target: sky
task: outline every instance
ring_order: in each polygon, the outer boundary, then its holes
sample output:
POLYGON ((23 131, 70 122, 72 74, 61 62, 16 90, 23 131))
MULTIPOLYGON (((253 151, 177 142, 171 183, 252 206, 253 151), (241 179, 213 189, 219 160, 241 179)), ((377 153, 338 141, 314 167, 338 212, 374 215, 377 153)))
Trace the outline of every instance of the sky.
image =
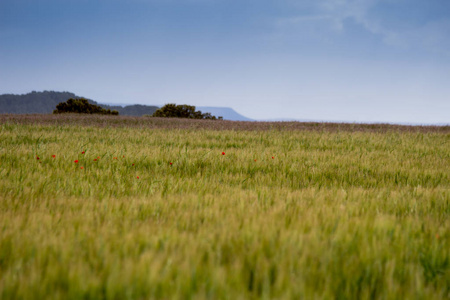
POLYGON ((358 122, 377 122, 423 124, 450 124, 450 0, 444 0, 146 0, 0 0, 0 93, 24 94, 33 91, 68 91, 101 103, 119 103, 157 105, 169 103, 229 107, 250 118, 259 120, 282 119, 358 122))

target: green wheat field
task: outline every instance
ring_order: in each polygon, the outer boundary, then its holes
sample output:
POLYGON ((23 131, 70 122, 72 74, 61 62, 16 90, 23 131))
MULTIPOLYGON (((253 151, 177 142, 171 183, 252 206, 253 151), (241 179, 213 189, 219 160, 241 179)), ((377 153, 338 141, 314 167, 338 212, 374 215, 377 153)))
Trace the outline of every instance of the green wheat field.
POLYGON ((0 119, 0 299, 450 299, 450 127, 424 127, 283 123, 252 124, 247 122, 170 120, 139 118, 40 116, 25 118, 8 116, 0 119))

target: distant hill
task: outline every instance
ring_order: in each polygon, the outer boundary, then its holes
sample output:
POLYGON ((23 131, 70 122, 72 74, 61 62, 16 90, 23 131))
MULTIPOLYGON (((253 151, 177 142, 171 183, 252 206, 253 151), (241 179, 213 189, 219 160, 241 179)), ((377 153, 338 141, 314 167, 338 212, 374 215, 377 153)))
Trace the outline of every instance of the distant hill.
POLYGON ((232 108, 224 107, 208 107, 200 106, 195 109, 199 110, 204 113, 204 112, 208 112, 215 116, 222 116, 224 120, 241 121, 253 121, 253 120, 242 115, 238 113, 234 110, 232 108))
MULTIPOLYGON (((69 92, 63 92, 47 91, 39 92, 33 91, 33 92, 21 95, 7 94, 0 95, 0 113, 21 114, 34 114, 36 113, 41 114, 52 113, 58 103, 64 102, 71 98, 81 98, 81 97, 69 92)), ((120 106, 112 106, 98 103, 95 101, 89 99, 90 103, 98 105, 105 109, 117 110, 120 115, 139 116, 147 114, 150 115, 159 108, 157 106, 135 105, 129 105, 124 107, 120 106)))
POLYGON ((100 103, 96 104, 106 109, 117 110, 119 113, 119 115, 131 116, 135 116, 152 115, 159 107, 155 106, 141 105, 138 104, 122 106, 113 105, 109 105, 100 103))
POLYGON ((0 113, 23 114, 41 113, 39 114, 51 113, 60 102, 64 102, 71 98, 78 97, 74 94, 69 92, 59 92, 49 91, 39 92, 33 91, 33 92, 26 94, 21 95, 7 94, 0 95, 0 113))
MULTIPOLYGON (((71 98, 83 98, 70 92, 64 92, 48 91, 38 92, 34 91, 30 93, 21 95, 9 94, 0 95, 0 114, 48 114, 53 112, 57 104, 64 102, 71 98)), ((105 109, 117 110, 120 115, 136 116, 151 115, 159 108, 158 106, 140 105, 141 104, 129 105, 115 105, 111 103, 107 104, 99 103, 83 96, 91 103, 100 106, 105 109)), ((203 113, 208 112, 215 116, 222 116, 224 120, 241 121, 252 121, 252 120, 238 113, 231 108, 225 107, 196 107, 196 109, 202 111, 203 113)))

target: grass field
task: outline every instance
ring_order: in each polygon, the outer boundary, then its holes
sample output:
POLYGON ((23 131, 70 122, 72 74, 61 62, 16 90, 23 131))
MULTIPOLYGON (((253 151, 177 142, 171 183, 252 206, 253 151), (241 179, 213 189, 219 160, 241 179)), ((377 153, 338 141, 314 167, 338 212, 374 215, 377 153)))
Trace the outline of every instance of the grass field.
POLYGON ((292 123, 260 123, 73 116, 0 116, 0 299, 7 299, 310 299, 450 299, 450 127, 417 127, 377 125, 292 123))

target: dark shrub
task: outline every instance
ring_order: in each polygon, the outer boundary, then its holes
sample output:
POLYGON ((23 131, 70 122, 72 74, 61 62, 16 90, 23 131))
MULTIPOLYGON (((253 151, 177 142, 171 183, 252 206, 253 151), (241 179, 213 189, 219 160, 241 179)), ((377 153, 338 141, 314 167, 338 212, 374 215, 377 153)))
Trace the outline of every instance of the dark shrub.
POLYGON ((120 114, 115 110, 109 110, 111 109, 106 110, 99 106, 98 105, 90 104, 87 99, 81 98, 77 99, 70 98, 66 102, 62 102, 58 104, 53 112, 54 114, 65 113, 73 113, 92 114, 115 115, 120 114))
MULTIPOLYGON (((207 119, 216 120, 217 118, 208 113, 204 113, 195 110, 195 106, 186 105, 166 104, 161 108, 154 112, 152 116, 155 117, 181 118, 198 119, 207 119)), ((223 119, 220 116, 218 119, 223 119)))

